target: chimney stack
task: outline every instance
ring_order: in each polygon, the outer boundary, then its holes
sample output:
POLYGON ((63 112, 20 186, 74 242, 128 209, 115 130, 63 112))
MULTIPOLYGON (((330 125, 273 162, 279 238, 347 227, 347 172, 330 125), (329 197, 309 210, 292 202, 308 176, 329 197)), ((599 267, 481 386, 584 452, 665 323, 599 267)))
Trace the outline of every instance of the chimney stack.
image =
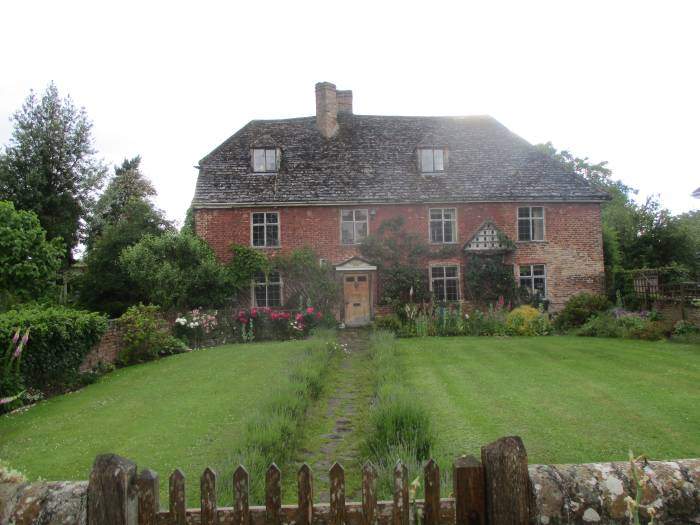
POLYGON ((336 88, 334 84, 327 82, 316 83, 315 89, 316 99, 316 118, 317 126, 321 134, 325 138, 331 138, 337 133, 338 129, 337 117, 338 111, 338 104, 336 88))
POLYGON ((337 90, 336 93, 338 109, 338 113, 349 114, 353 114, 353 106, 352 108, 353 99, 352 90, 337 90))

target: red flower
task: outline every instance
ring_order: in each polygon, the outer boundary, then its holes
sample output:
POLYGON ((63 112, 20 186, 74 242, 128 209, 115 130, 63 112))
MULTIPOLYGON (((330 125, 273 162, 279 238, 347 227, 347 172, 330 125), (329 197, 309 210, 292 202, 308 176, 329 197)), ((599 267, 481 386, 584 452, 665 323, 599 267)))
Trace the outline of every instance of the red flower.
POLYGON ((250 311, 251 318, 252 317, 256 317, 257 315, 257 308, 252 308, 250 311))
POLYGON ((322 315, 320 311, 319 310, 316 314, 316 318, 319 319, 321 319, 322 315))
POLYGON ((302 314, 301 313, 297 313, 295 319, 297 323, 301 322, 303 318, 302 314))
POLYGON ((309 307, 306 309, 306 313, 308 314, 312 314, 314 313, 314 309, 313 307, 309 307))

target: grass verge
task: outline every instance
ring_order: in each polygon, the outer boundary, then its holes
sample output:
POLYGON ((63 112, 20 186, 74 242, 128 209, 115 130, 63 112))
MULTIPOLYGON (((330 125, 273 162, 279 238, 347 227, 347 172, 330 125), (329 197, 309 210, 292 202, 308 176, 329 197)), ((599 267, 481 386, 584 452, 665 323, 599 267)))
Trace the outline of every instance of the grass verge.
MULTIPOLYGON (((398 342, 392 332, 380 330, 372 333, 370 337, 370 353, 375 373, 374 389, 375 397, 369 416, 368 432, 363 447, 363 456, 374 464, 377 470, 377 491, 380 498, 390 498, 393 491, 393 470, 398 460, 407 466, 409 478, 413 479, 421 475, 423 462, 431 456, 435 438, 429 411, 418 392, 411 390, 404 380, 405 371, 402 364, 398 342)), ((445 462, 438 460, 438 464, 447 472, 445 462)))
POLYGON ((275 378, 274 392, 265 402, 258 406, 255 416, 248 421, 241 444, 233 453, 215 465, 215 469, 222 481, 217 486, 218 497, 222 501, 232 502, 232 487, 231 480, 234 469, 240 464, 244 465, 250 476, 250 499, 252 504, 264 504, 265 473, 271 463, 276 463, 281 469, 293 459, 296 450, 299 446, 307 410, 321 395, 326 386, 329 369, 334 361, 340 354, 341 349, 336 340, 334 331, 326 330, 318 330, 306 343, 303 355, 293 364, 288 373, 275 378))

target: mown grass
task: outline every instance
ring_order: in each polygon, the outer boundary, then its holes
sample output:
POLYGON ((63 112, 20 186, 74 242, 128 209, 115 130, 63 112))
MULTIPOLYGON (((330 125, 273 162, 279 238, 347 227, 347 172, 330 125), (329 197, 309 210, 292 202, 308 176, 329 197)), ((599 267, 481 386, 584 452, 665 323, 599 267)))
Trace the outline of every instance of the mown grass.
POLYGON ((406 387, 428 406, 435 436, 431 454, 451 458, 464 453, 479 454, 480 447, 502 436, 516 434, 523 438, 531 463, 556 463, 625 460, 630 449, 654 459, 698 457, 700 450, 700 346, 666 342, 570 337, 497 338, 458 337, 408 339, 397 342, 406 387))
POLYGON ((318 339, 288 342, 269 342, 244 345, 227 345, 175 356, 149 363, 118 370, 80 391, 50 399, 24 412, 0 417, 0 458, 32 479, 87 479, 94 457, 99 453, 114 452, 134 460, 141 467, 153 468, 161 475, 161 492, 165 494, 169 474, 176 468, 182 468, 188 479, 188 501, 194 505, 198 500, 199 476, 207 465, 219 470, 220 485, 230 485, 231 464, 238 458, 249 459, 251 450, 260 448, 263 454, 276 449, 279 436, 295 433, 280 414, 290 409, 297 417, 309 402, 311 392, 322 388, 322 379, 318 371, 321 364, 318 339))

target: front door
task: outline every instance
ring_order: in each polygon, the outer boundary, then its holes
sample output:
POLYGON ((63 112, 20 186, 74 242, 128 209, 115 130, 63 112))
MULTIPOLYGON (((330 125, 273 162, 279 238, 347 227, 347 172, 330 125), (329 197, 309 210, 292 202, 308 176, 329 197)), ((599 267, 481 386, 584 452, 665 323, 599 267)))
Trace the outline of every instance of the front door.
POLYGON ((344 274, 343 282, 345 309, 345 324, 348 326, 361 326, 370 323, 370 296, 369 275, 366 273, 353 274, 344 274))

